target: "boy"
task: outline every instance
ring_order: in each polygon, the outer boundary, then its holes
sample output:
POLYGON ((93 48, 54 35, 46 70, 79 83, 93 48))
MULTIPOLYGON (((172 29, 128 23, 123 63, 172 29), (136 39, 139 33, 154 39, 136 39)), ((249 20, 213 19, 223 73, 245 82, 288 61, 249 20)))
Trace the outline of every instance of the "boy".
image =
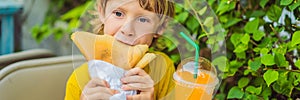
MULTIPOLYGON (((110 35, 119 41, 129 45, 146 44, 149 46, 151 45, 153 38, 156 38, 163 33, 163 28, 166 26, 167 16, 172 17, 174 16, 174 8, 172 3, 167 0, 97 0, 98 6, 99 17, 101 24, 97 26, 98 32, 110 35)), ((170 91, 172 91, 174 84, 172 81, 172 75, 175 70, 173 63, 165 54, 158 52, 154 52, 157 56, 147 67, 143 69, 137 68, 130 69, 120 81, 124 84, 122 87, 123 90, 137 90, 139 94, 127 96, 127 99, 131 100, 133 99, 144 100, 161 99, 168 95, 170 91)), ((70 100, 79 100, 77 99, 88 100, 108 99, 114 94, 118 93, 118 91, 110 89, 106 81, 96 78, 90 79, 88 71, 88 64, 83 64, 73 72, 68 81, 66 88, 66 94, 65 99, 70 100)))

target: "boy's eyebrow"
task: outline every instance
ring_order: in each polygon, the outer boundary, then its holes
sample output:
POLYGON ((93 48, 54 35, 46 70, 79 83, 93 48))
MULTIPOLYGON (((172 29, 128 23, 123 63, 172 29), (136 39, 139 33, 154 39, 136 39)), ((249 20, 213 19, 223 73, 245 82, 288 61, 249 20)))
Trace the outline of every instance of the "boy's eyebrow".
POLYGON ((133 10, 129 8, 128 9, 128 4, 127 6, 123 5, 119 5, 112 8, 115 10, 118 9, 116 10, 121 10, 122 12, 127 13, 130 11, 134 12, 135 12, 136 15, 141 16, 146 16, 152 18, 150 19, 154 19, 157 20, 155 19, 159 20, 159 18, 157 14, 155 12, 144 9, 142 10, 145 10, 141 12, 137 11, 134 11, 137 9, 133 9, 134 10, 132 11, 133 10))
POLYGON ((127 13, 129 11, 125 9, 120 6, 115 8, 119 10, 120 10, 125 13, 127 13))
MULTIPOLYGON (((144 10, 143 12, 134 11, 132 12, 136 12, 136 15, 139 15, 148 16, 152 18, 156 18, 154 17, 158 15, 154 12, 150 11, 149 11, 145 9, 144 10)), ((116 8, 121 10, 122 11, 126 13, 130 11, 129 9, 126 9, 126 7, 118 6, 120 7, 116 7, 116 8)))

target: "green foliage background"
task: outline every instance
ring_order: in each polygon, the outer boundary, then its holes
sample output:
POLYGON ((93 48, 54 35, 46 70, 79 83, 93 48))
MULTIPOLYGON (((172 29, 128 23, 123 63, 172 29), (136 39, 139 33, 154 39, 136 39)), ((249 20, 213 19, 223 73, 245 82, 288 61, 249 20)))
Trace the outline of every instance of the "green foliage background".
MULTIPOLYGON (((260 99, 266 100, 271 99, 295 99, 300 97, 300 56, 300 7, 300 0, 206 0, 207 4, 202 4, 201 9, 196 10, 196 15, 199 15, 201 24, 197 23, 197 19, 189 11, 189 6, 186 1, 181 5, 176 5, 176 14, 175 19, 188 29, 189 33, 194 36, 196 41, 200 46, 200 48, 206 48, 203 52, 209 52, 216 53, 221 47, 214 45, 216 41, 220 41, 225 40, 226 46, 226 55, 212 60, 213 64, 217 65, 221 65, 218 60, 222 60, 226 61, 226 66, 219 66, 218 70, 222 73, 222 82, 215 96, 216 100, 231 99, 249 99, 253 100, 260 99), (208 9, 212 9, 216 13, 218 20, 211 17, 205 13, 213 13, 208 9), (221 27, 225 30, 221 33, 214 35, 221 27), (207 51, 207 45, 212 45, 214 48, 207 51), (283 12, 288 12, 288 14, 283 14, 283 12), (219 21, 221 23, 215 23, 219 21)), ((39 42, 53 34, 57 39, 61 38, 62 34, 71 33, 76 27, 79 18, 84 9, 87 4, 84 0, 56 0, 52 0, 50 9, 47 17, 43 25, 34 27, 32 31, 32 36, 39 42), (59 25, 54 23, 62 23, 66 25, 59 25), (65 7, 73 3, 73 6, 65 7)), ((180 58, 171 42, 165 39, 158 40, 158 46, 154 47, 155 50, 163 51, 169 55, 174 60, 175 64, 179 64, 180 58)), ((191 0, 193 4, 197 5, 198 0, 191 0)))
POLYGON ((266 100, 275 98, 280 100, 285 99, 295 99, 300 96, 299 87, 300 77, 299 64, 300 44, 299 46, 300 32, 299 20, 300 16, 300 0, 208 0, 209 4, 216 13, 223 27, 225 28, 226 32, 227 59, 228 67, 224 72, 224 79, 218 92, 215 98, 218 99, 252 99, 250 100, 262 99, 266 100), (284 8, 288 14, 282 14, 284 8))

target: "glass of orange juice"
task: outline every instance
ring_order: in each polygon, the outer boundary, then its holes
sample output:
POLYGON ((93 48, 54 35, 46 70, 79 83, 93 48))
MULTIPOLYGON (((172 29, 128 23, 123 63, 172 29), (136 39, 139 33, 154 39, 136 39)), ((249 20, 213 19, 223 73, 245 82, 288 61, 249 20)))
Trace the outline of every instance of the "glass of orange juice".
POLYGON ((217 73, 215 67, 206 59, 202 57, 199 58, 198 63, 198 69, 197 78, 193 77, 195 72, 194 71, 195 62, 193 57, 185 59, 178 65, 176 72, 174 72, 173 77, 174 80, 176 84, 175 87, 175 99, 178 100, 211 100, 213 96, 213 94, 215 87, 218 83, 217 73))

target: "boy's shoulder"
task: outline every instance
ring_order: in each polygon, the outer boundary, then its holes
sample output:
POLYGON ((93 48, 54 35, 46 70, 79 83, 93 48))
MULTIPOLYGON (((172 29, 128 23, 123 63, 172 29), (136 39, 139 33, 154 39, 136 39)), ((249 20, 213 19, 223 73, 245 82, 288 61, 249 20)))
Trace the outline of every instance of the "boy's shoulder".
POLYGON ((153 53, 157 55, 157 60, 161 61, 165 61, 166 62, 169 64, 173 64, 173 62, 169 56, 162 52, 158 51, 152 51, 149 53, 153 53))
POLYGON ((169 56, 162 52, 158 51, 152 51, 149 53, 154 53, 154 54, 162 56, 167 59, 170 59, 169 56))

